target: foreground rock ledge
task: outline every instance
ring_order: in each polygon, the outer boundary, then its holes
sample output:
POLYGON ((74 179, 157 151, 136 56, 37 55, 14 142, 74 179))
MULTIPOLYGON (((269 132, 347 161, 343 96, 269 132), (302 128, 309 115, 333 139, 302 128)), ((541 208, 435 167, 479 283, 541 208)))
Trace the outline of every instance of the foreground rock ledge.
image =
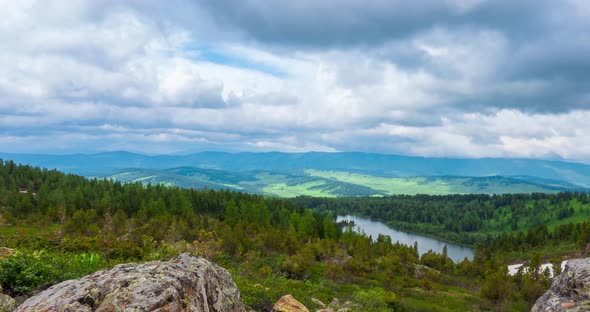
POLYGON ((537 300, 531 311, 537 312, 544 311, 590 311, 590 258, 569 260, 565 266, 564 271, 554 279, 550 288, 544 295, 537 300))
POLYGON ((176 258, 166 262, 156 261, 141 264, 133 263, 118 265, 109 270, 102 270, 77 280, 69 280, 53 286, 26 301, 14 311, 205 311, 209 312, 220 311, 245 311, 238 288, 233 281, 229 272, 217 265, 206 260, 185 253, 176 258))

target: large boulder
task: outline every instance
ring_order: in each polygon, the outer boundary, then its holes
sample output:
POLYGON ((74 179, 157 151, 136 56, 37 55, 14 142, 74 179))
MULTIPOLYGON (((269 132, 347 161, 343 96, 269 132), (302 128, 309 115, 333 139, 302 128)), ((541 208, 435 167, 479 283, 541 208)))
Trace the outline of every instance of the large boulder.
POLYGON ((550 288, 544 295, 537 300, 531 311, 550 311, 554 312, 563 311, 590 311, 590 258, 569 260, 565 266, 564 271, 554 279, 550 288))
POLYGON ((225 311, 245 311, 239 291, 227 270, 204 259, 187 254, 183 254, 178 257, 167 262, 155 261, 141 264, 131 263, 118 265, 111 269, 100 271, 79 279, 66 281, 54 286, 27 300, 14 311, 152 311, 204 311, 208 312, 225 311))

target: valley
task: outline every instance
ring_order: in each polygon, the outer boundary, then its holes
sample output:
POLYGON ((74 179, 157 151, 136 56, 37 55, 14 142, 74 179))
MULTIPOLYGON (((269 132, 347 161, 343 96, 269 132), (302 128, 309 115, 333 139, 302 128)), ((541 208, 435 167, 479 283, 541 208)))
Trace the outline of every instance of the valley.
POLYGON ((556 193, 566 191, 587 191, 586 185, 590 185, 590 167, 584 164, 552 161, 514 159, 453 159, 410 157, 406 156, 356 153, 215 153, 209 152, 187 155, 157 155, 153 156, 123 152, 108 152, 110 153, 68 155, 0 154, 0 156, 25 164, 31 164, 91 177, 111 179, 125 183, 137 182, 189 188, 228 189, 280 197, 313 196, 323 197, 411 195, 420 194, 437 195, 460 194, 556 193))
MULTIPOLYGON (((186 252, 211 260, 228 269, 241 292, 246 305, 257 311, 269 311, 273 302, 286 294, 292 294, 308 306, 319 308, 313 298, 326 302, 338 297, 363 311, 428 311, 489 310, 500 304, 515 311, 527 311, 550 284, 550 274, 539 273, 543 265, 586 255, 590 241, 590 199, 585 192, 552 192, 523 194, 375 195, 380 188, 392 187, 392 182, 383 176, 312 169, 290 174, 264 171, 231 173, 214 169, 183 167, 167 170, 126 170, 108 179, 89 178, 36 167, 18 165, 11 161, 0 161, 0 235, 10 255, 0 259, 0 286, 11 296, 20 297, 34 294, 47 285, 82 276, 120 263, 170 259, 186 252), (303 189, 314 189, 329 183, 362 186, 374 191, 368 196, 300 196, 303 189), (244 190, 264 189, 268 185, 275 185, 287 199, 244 190), (509 275, 508 264, 524 263, 524 273, 509 275), (351 229, 341 216, 347 216, 366 230, 358 232, 351 229), (186 187, 177 187, 179 176, 185 178, 186 187)), ((419 185, 429 179, 411 178, 403 182, 419 185)), ((431 179, 435 184, 449 179, 431 179)), ((464 186, 468 178, 457 178, 464 186)), ((483 177, 480 181, 501 180, 483 177)))

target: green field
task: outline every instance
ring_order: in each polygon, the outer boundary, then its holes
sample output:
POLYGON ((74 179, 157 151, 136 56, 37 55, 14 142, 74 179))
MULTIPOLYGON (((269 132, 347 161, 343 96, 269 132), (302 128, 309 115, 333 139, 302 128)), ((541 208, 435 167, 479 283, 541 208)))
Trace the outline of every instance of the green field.
POLYGON ((412 195, 419 194, 437 195, 454 194, 471 194, 475 193, 492 194, 521 193, 556 193, 567 189, 563 187, 498 176, 484 177, 458 177, 446 176, 424 177, 404 177, 382 176, 346 171, 334 171, 310 169, 299 171, 286 172, 256 171, 236 172, 188 167, 180 167, 166 170, 150 169, 130 169, 106 176, 106 178, 124 182, 136 182, 191 188, 228 189, 288 198, 302 195, 320 197, 365 196, 382 196, 402 194, 412 195))

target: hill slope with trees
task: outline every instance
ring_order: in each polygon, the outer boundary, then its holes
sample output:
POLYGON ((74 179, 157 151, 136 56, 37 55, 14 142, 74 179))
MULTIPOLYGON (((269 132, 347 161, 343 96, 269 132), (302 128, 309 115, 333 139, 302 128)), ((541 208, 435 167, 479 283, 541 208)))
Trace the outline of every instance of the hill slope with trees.
MULTIPOLYGON (((351 230, 346 224, 334 223, 335 215, 310 203, 302 204, 263 196, 230 191, 197 190, 138 183, 125 184, 105 180, 89 179, 56 171, 18 165, 11 161, 0 161, 0 234, 3 245, 17 250, 14 255, 0 259, 0 284, 5 292, 13 296, 27 296, 62 280, 74 278, 123 262, 168 259, 183 252, 189 252, 214 261, 229 269, 241 291, 246 304, 258 311, 268 311, 273 302, 289 292, 310 308, 318 308, 312 297, 328 302, 334 297, 351 301, 361 311, 445 311, 505 308, 524 310, 548 287, 548 277, 538 272, 539 256, 530 259, 531 270, 512 277, 506 277, 506 266, 501 257, 502 244, 479 247, 473 260, 454 264, 446 254, 427 253, 420 256, 416 248, 395 243, 388 237, 380 236, 374 240, 351 230)), ((453 201, 468 201, 457 196, 453 201)))

